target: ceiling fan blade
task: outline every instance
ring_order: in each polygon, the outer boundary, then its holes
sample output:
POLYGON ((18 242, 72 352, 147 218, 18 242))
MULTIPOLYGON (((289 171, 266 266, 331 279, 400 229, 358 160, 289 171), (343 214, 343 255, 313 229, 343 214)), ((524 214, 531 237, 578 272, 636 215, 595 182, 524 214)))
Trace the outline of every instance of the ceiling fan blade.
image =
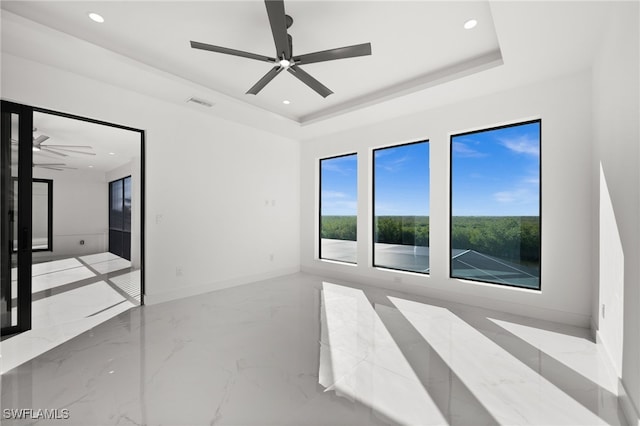
POLYGON ((292 66, 287 69, 288 72, 292 74, 301 81, 325 98, 334 92, 332 91, 325 86, 310 75, 297 66, 292 66))
POLYGON ((38 146, 43 142, 49 139, 49 136, 43 135, 38 136, 40 137, 35 138, 33 142, 34 144, 34 145, 38 146))
POLYGON ((217 46, 199 42, 194 41, 190 41, 192 48, 220 53, 252 59, 269 62, 275 63, 276 59, 265 56, 243 51, 217 46))
POLYGON ((293 59, 296 64, 307 64, 327 61, 354 57, 371 55, 371 43, 365 43, 363 44, 355 45, 321 51, 302 55, 293 59))
POLYGON ((73 150, 65 148, 58 148, 56 147, 54 148, 48 145, 46 151, 51 152, 62 151, 66 152, 70 152, 80 154, 95 156, 97 154, 90 152, 88 152, 73 150))
POLYGON ((84 145, 85 146, 77 145, 66 145, 52 144, 48 144, 44 146, 47 147, 51 147, 55 148, 56 147, 75 148, 80 148, 93 149, 93 147, 92 146, 84 145))
POLYGON ((36 164, 35 168, 36 167, 52 170, 59 171, 63 171, 63 169, 51 167, 43 166, 37 166, 36 164))
POLYGON ((45 147, 41 147, 40 149, 41 151, 45 151, 52 154, 63 157, 67 157, 69 155, 62 153, 61 153, 48 149, 45 147))
POLYGON ((286 17, 283 0, 265 0, 265 3, 270 24, 276 48, 278 59, 282 59, 282 55, 286 59, 291 59, 291 52, 287 30, 286 17))
POLYGON ((245 94, 251 94, 255 95, 259 92, 277 75, 281 72, 283 68, 279 66, 273 68, 266 74, 252 87, 245 94))
POLYGON ((67 165, 64 163, 33 163, 33 166, 45 166, 50 167, 63 166, 67 165))

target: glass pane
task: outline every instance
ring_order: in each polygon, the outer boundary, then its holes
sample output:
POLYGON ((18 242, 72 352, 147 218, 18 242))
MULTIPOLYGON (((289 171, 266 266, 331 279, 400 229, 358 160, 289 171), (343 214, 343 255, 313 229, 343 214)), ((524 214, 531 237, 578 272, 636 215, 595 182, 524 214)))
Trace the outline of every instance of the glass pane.
POLYGON ((115 229, 122 230, 124 225, 123 210, 123 181, 121 180, 110 183, 110 212, 109 225, 111 229, 115 229))
POLYGON ((540 121, 453 136, 451 140, 451 207, 451 246, 452 250, 451 273, 453 277, 536 289, 540 289, 540 121))
POLYGON ((321 184, 320 193, 320 258, 357 264, 357 154, 343 156, 320 160, 320 180, 321 184))
POLYGON ((13 249, 11 252, 11 289, 9 305, 10 309, 10 325, 15 327, 18 323, 18 271, 17 267, 18 263, 18 209, 18 187, 19 139, 19 116, 16 114, 11 114, 11 177, 12 181, 11 186, 11 193, 9 196, 9 204, 10 230, 10 239, 13 249))
POLYGON ((429 167, 429 145, 427 141, 374 150, 374 266, 429 274, 429 198, 430 194, 429 167))
POLYGON ((48 235, 49 235, 49 186, 48 182, 35 181, 33 183, 33 191, 32 195, 33 199, 32 210, 32 250, 47 250, 49 247, 48 235))
POLYGON ((131 232, 131 202, 132 198, 131 194, 132 186, 131 181, 131 177, 126 177, 128 178, 124 178, 124 198, 123 213, 124 231, 131 232))
POLYGON ((13 188, 10 196, 11 200, 10 203, 13 211, 11 220, 12 222, 12 236, 13 252, 16 252, 18 249, 18 238, 17 240, 18 232, 18 194, 17 163, 11 165, 12 177, 12 186, 13 188))

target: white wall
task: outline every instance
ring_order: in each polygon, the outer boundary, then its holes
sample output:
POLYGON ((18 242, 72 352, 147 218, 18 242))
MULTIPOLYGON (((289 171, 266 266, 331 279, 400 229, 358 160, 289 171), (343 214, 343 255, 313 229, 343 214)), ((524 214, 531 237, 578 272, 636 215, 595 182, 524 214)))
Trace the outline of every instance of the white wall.
POLYGON ((141 262, 141 204, 142 200, 141 193, 141 166, 140 157, 136 157, 129 162, 115 169, 105 173, 106 181, 109 182, 129 176, 131 176, 131 204, 131 258, 132 266, 137 269, 140 268, 141 262))
POLYGON ((53 179, 53 253, 34 253, 34 258, 46 258, 64 256, 75 256, 102 252, 107 249, 108 207, 108 186, 104 179, 104 173, 74 170, 55 171, 38 168, 34 168, 34 177, 53 179), (79 244, 82 239, 84 244, 79 244))
POLYGON ((604 35, 593 69, 593 148, 592 179, 594 183, 592 208, 594 217, 592 234, 599 237, 594 243, 592 262, 596 279, 592 311, 598 338, 612 362, 620 379, 619 388, 622 404, 631 425, 639 424, 638 411, 640 404, 640 174, 640 99, 640 61, 639 6, 637 2, 620 3, 609 18, 609 29, 604 35), (602 304, 607 306, 603 317, 602 304))
POLYGON ((591 313, 591 269, 589 265, 591 240, 590 195, 591 136, 590 132, 591 76, 586 70, 580 74, 469 101, 306 142, 302 145, 301 190, 301 265, 304 270, 411 292, 565 323, 588 326, 591 313), (542 118, 542 292, 449 279, 448 231, 449 217, 449 134, 531 119, 542 118), (425 139, 430 139, 431 196, 430 203, 430 277, 371 268, 370 240, 371 220, 371 148, 425 139), (319 260, 317 254, 318 159, 349 152, 357 152, 359 156, 358 235, 358 266, 346 265, 319 260))
POLYGON ((102 120, 145 130, 146 134, 146 303, 153 303, 299 270, 299 142, 237 124, 93 80, 72 73, 7 54, 2 55, 2 97, 15 101, 102 120))

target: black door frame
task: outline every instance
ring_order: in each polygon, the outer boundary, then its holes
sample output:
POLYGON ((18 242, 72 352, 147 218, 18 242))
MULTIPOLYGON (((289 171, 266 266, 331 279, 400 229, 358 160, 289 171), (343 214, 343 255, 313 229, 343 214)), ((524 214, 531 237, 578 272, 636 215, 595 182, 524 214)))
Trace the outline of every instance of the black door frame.
MULTIPOLYGON (((20 121, 19 140, 32 140, 33 112, 43 113, 121 129, 139 133, 140 137, 140 237, 141 305, 144 305, 145 289, 145 182, 145 157, 146 153, 145 140, 145 131, 140 129, 77 115, 14 102, 1 99, 2 111, 2 137, 10 139, 11 132, 10 115, 3 114, 5 111, 20 114, 20 121), (8 120, 8 127, 4 120, 8 120)), ((31 195, 33 174, 32 165, 33 150, 31 144, 19 144, 19 177, 28 175, 29 179, 20 179, 18 189, 20 194, 29 194, 19 198, 18 214, 19 226, 23 234, 19 241, 18 249, 23 251, 18 258, 24 260, 18 266, 18 279, 24 279, 28 285, 18 286, 18 298, 29 305, 19 310, 18 323, 22 320, 25 326, 13 329, 2 330, 2 335, 25 331, 31 328, 31 267, 32 263, 31 244, 31 219, 32 199, 31 195)), ((1 207, 2 219, 9 215, 8 192, 4 190, 11 184, 10 168, 6 168, 3 160, 0 185, 2 185, 1 207)), ((2 282, 8 276, 9 282, 11 277, 10 247, 8 240, 2 239, 2 282)), ((3 159, 10 159, 10 143, 1 145, 3 159)), ((3 229, 8 224, 6 220, 0 220, 3 229)))
POLYGON ((33 132, 33 110, 27 106, 3 100, 0 105, 2 125, 2 139, 0 143, 2 151, 2 161, 0 175, 1 192, 2 232, 1 252, 2 264, 1 271, 3 297, 8 304, 9 309, 8 314, 9 324, 0 328, 0 332, 2 336, 18 333, 31 329, 32 255, 31 221, 32 211, 32 181, 33 173, 32 166, 33 148, 32 144, 33 132), (13 202, 13 180, 11 176, 11 118, 13 114, 18 115, 19 122, 18 135, 18 208, 17 223, 18 235, 13 236, 13 228, 11 222, 15 220, 13 202), (17 258, 17 320, 15 325, 11 325, 11 307, 14 296, 11 289, 13 241, 15 237, 18 243, 17 258))

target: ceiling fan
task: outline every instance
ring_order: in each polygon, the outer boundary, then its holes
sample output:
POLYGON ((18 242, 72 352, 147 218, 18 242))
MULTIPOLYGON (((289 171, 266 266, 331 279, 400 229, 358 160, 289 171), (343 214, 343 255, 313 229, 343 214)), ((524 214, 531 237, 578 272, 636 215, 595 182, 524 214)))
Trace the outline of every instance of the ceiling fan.
MULTIPOLYGON (((96 153, 85 151, 80 151, 76 149, 93 149, 93 146, 83 145, 65 145, 53 144, 41 145, 51 138, 48 136, 43 134, 33 138, 33 152, 47 152, 58 156, 65 157, 70 156, 64 152, 81 154, 94 156, 96 153)), ((13 145, 17 145, 18 141, 13 139, 12 140, 13 145)), ((33 132, 37 132, 37 128, 33 127, 33 132)))
POLYGON ((292 37, 287 33, 287 29, 293 24, 293 19, 285 13, 283 0, 264 0, 276 48, 276 58, 261 55, 252 53, 208 44, 194 41, 190 42, 192 48, 227 54, 268 62, 276 65, 245 93, 255 95, 259 92, 282 71, 286 70, 312 89, 325 98, 333 92, 302 69, 300 65, 361 56, 371 55, 371 44, 367 43, 332 49, 295 56, 292 52, 292 37))
POLYGON ((72 170, 76 170, 78 169, 73 167, 69 167, 64 163, 33 163, 33 167, 35 167, 53 170, 58 171, 62 171, 65 169, 72 170))

